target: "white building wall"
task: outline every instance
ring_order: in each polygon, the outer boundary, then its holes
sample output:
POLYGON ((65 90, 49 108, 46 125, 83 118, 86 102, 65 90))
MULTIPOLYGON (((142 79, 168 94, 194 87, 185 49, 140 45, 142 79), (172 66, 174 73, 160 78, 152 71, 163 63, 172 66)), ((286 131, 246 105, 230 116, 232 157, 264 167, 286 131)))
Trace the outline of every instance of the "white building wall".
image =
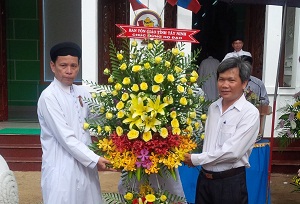
MULTIPOLYGON (((264 81, 269 97, 271 106, 273 107, 276 75, 280 45, 281 34, 282 10, 283 8, 279 6, 266 6, 265 33, 264 39, 265 39, 264 47, 263 68, 263 76, 262 80, 264 81)), ((82 1, 82 48, 83 52, 82 59, 82 79, 97 82, 98 76, 98 49, 97 45, 98 39, 98 27, 97 16, 102 14, 97 12, 97 8, 98 0, 90 0, 88 1, 82 1)), ((293 88, 278 88, 278 96, 276 102, 276 109, 284 106, 288 101, 290 104, 293 94, 300 90, 300 66, 299 62, 300 50, 300 19, 300 12, 298 8, 296 11, 294 47, 293 66, 294 85, 293 88)), ((192 12, 177 6, 178 11, 177 18, 177 28, 192 29, 192 12)), ((162 15, 161 16, 163 20, 163 12, 162 12, 164 5, 163 1, 159 1, 141 0, 141 2, 148 6, 152 10, 162 15)), ((271 137, 272 127, 272 114, 266 117, 264 137, 271 137)), ((186 43, 184 52, 189 53, 191 49, 191 43, 186 43)), ((130 21, 132 25, 135 15, 131 8, 130 21)), ((279 114, 276 111, 275 124, 276 127, 279 114)), ((275 137, 277 134, 275 131, 275 137)), ((141 10, 135 11, 140 12, 141 10)))

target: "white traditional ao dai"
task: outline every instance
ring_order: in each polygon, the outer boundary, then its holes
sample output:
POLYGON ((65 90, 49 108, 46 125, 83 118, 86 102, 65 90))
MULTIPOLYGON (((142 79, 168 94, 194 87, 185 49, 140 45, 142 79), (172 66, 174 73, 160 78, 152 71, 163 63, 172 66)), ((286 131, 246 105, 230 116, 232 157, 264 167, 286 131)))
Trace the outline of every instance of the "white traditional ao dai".
POLYGON ((54 81, 44 90, 39 99, 38 104, 38 116, 41 128, 41 141, 43 153, 42 160, 42 173, 41 184, 44 204, 102 204, 101 192, 96 164, 97 164, 99 157, 87 147, 91 142, 91 138, 88 131, 83 130, 83 124, 89 112, 87 105, 83 103, 83 108, 81 105, 78 96, 85 97, 90 97, 90 95, 84 87, 73 85, 71 86, 74 91, 70 91, 70 86, 65 86, 54 78, 54 81))

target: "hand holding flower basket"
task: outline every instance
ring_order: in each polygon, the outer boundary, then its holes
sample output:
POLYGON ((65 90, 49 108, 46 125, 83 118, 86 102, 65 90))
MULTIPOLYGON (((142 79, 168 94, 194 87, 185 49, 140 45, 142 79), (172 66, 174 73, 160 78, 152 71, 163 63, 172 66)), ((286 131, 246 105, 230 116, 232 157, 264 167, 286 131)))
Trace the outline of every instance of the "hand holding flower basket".
POLYGON ((99 85, 91 82, 87 82, 95 91, 92 95, 92 99, 86 100, 92 111, 97 117, 88 118, 84 128, 90 129, 97 138, 91 147, 95 152, 111 161, 112 167, 126 173, 123 179, 127 179, 127 191, 126 195, 112 194, 104 194, 104 199, 111 203, 177 203, 184 202, 183 198, 170 194, 162 189, 159 183, 155 186, 149 186, 149 174, 176 178, 175 169, 182 164, 184 154, 194 150, 203 142, 200 136, 203 132, 203 125, 205 121, 205 113, 209 104, 202 95, 197 94, 198 87, 197 83, 198 75, 196 71, 197 66, 193 64, 199 52, 195 52, 192 56, 185 57, 182 46, 175 47, 171 50, 165 50, 163 42, 155 40, 150 42, 144 47, 139 47, 135 39, 130 45, 125 43, 124 50, 117 51, 114 45, 110 44, 111 70, 106 68, 103 72, 109 76, 108 81, 109 85, 99 85), (134 182, 138 180, 139 186, 134 182))

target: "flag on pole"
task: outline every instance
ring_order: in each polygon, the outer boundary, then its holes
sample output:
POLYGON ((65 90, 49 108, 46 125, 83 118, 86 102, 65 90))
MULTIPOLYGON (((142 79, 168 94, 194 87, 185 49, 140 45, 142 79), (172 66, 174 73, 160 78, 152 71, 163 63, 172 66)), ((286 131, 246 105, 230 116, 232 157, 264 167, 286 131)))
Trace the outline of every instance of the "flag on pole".
POLYGON ((176 5, 176 4, 178 0, 167 0, 167 2, 173 6, 176 5))
POLYGON ((192 11, 192 12, 196 13, 200 10, 201 6, 199 2, 197 1, 199 0, 167 0, 167 2, 173 6, 176 4, 179 6, 192 11))
POLYGON ((130 3, 132 7, 133 11, 144 8, 149 8, 147 6, 143 4, 138 0, 129 0, 130 3))

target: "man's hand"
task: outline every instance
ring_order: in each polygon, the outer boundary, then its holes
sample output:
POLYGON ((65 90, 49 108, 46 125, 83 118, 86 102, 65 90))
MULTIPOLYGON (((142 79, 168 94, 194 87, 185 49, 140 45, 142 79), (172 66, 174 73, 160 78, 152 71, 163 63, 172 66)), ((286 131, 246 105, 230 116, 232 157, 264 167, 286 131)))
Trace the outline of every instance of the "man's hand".
POLYGON ((183 162, 190 167, 194 167, 194 166, 191 160, 191 154, 186 153, 184 156, 184 161, 183 162))
POLYGON ((111 163, 111 162, 103 157, 100 157, 98 161, 97 167, 98 165, 98 170, 105 171, 117 171, 114 169, 109 167, 109 166, 111 163))

